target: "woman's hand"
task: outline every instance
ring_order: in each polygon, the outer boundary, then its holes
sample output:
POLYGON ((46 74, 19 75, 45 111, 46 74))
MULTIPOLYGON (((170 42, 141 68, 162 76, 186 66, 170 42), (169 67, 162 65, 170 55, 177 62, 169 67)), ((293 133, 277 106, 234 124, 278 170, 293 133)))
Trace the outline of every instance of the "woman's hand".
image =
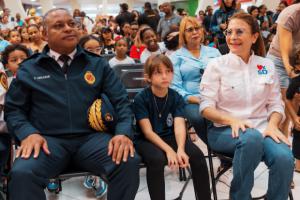
POLYGON ((252 128, 252 125, 248 122, 247 121, 234 118, 232 118, 229 123, 232 129, 232 137, 234 138, 238 138, 239 136, 239 129, 241 129, 244 133, 246 130, 246 128, 252 128))
POLYGON ((188 99, 188 103, 193 104, 200 104, 200 98, 196 96, 190 96, 188 99))
POLYGON ((181 168, 185 168, 189 166, 189 157, 185 152, 183 149, 178 149, 177 151, 177 155, 178 163, 181 168))
POLYGON ((268 124, 268 125, 266 129, 263 134, 264 134, 265 137, 271 137, 275 142, 279 143, 283 142, 287 144, 288 146, 292 146, 291 145, 287 137, 285 137, 285 136, 279 129, 279 128, 271 124, 268 124))
POLYGON ((178 163, 177 156, 176 152, 172 149, 168 149, 170 150, 166 151, 166 155, 168 160, 168 164, 169 168, 171 168, 173 170, 177 168, 178 168, 178 163))

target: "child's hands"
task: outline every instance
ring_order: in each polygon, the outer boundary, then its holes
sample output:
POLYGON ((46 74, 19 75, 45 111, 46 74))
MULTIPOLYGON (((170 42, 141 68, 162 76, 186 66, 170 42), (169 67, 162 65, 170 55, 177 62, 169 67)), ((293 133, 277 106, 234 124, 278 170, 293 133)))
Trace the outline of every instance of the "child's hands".
POLYGON ((178 168, 177 154, 176 153, 173 149, 171 149, 167 151, 166 154, 168 161, 168 166, 173 170, 177 168, 178 168))
POLYGON ((177 155, 178 163, 181 168, 185 168, 189 166, 189 158, 188 156, 183 149, 178 149, 177 151, 177 155))

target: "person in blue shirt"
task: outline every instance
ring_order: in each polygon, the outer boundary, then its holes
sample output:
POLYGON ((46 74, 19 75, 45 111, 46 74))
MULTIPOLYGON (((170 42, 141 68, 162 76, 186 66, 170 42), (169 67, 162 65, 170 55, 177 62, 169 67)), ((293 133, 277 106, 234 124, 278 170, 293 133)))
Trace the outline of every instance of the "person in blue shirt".
POLYGON ((200 115, 199 110, 200 94, 199 87, 201 79, 207 64, 210 59, 217 57, 221 55, 217 49, 210 47, 204 46, 202 43, 204 39, 204 29, 200 25, 197 19, 193 17, 185 17, 182 21, 180 26, 179 37, 179 45, 182 47, 176 51, 171 55, 171 59, 174 66, 174 76, 171 87, 179 93, 184 99, 186 103, 185 108, 185 115, 190 123, 194 128, 196 132, 203 141, 206 141, 204 122, 203 118, 200 115))
POLYGON ((108 180, 108 200, 131 200, 135 198, 139 183, 139 156, 135 154, 132 139, 133 134, 132 123, 133 115, 125 88, 105 60, 99 56, 88 52, 77 46, 78 40, 78 30, 75 21, 67 9, 57 8, 49 11, 44 15, 43 36, 48 43, 42 53, 35 54, 23 62, 20 66, 17 76, 13 81, 7 93, 4 109, 5 117, 9 131, 20 145, 16 154, 16 159, 10 172, 10 179, 8 187, 11 200, 46 200, 44 190, 50 179, 56 177, 70 166, 77 169, 91 172, 108 180), (88 110, 94 101, 100 97, 103 92, 112 103, 117 114, 117 124, 113 133, 101 132, 92 129, 88 123, 88 110))
POLYGON ((228 21, 231 16, 236 12, 238 11, 236 8, 236 0, 222 0, 220 4, 220 8, 215 11, 211 20, 210 29, 213 34, 217 35, 218 39, 219 45, 226 43, 224 34, 223 33, 227 28, 228 21))
POLYGON ((136 148, 142 157, 143 161, 146 165, 147 169, 147 181, 150 197, 154 200, 165 200, 164 167, 166 164, 172 169, 179 167, 185 168, 191 166, 193 180, 196 199, 211 200, 210 193, 208 171, 205 159, 203 154, 197 146, 187 139, 184 115, 184 102, 182 97, 175 91, 169 87, 173 77, 173 67, 169 58, 162 54, 150 56, 146 61, 144 69, 145 77, 150 86, 145 89, 136 95, 133 105, 133 109, 136 117, 137 125, 137 129, 140 134, 136 142, 136 148))

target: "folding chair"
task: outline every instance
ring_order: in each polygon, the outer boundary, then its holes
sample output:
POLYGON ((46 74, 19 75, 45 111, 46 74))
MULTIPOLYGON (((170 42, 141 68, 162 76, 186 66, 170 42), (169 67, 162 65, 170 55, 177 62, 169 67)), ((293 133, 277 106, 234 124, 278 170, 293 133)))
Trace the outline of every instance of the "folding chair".
POLYGON ((147 85, 148 84, 144 81, 144 77, 143 64, 130 64, 126 65, 117 65, 112 68, 119 77, 123 83, 126 89, 130 100, 133 101, 134 98, 137 93, 144 89, 147 85))

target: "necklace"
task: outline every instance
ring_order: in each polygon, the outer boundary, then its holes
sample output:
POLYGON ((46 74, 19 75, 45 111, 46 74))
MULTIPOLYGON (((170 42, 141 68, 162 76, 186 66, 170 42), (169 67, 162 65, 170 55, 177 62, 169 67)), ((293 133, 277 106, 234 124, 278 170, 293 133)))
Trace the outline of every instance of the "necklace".
POLYGON ((168 94, 167 92, 166 99, 162 108, 159 112, 159 110, 155 95, 153 94, 154 101, 155 103, 156 109, 158 113, 159 118, 163 117, 162 116, 162 112, 164 111, 168 98, 168 94))

